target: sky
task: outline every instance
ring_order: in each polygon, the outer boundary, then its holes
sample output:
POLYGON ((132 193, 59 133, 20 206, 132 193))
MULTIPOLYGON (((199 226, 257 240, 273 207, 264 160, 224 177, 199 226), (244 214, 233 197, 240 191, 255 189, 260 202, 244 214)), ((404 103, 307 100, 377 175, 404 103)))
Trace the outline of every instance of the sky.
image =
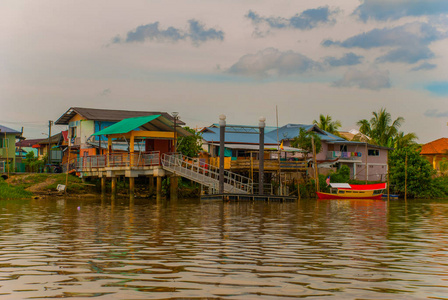
MULTIPOLYGON (((48 133, 48 120, 55 121, 71 107, 178 112, 181 119, 193 128, 206 126, 219 121, 219 115, 226 114, 228 124, 257 125, 260 117, 265 116, 267 125, 276 126, 278 110, 278 126, 290 123, 310 124, 322 114, 341 121, 343 130, 356 129, 358 120, 372 118, 372 112, 385 108, 395 119, 400 116, 405 119, 401 131, 417 133, 419 143, 425 143, 448 135, 448 1, 444 0, 313 0, 226 0, 150 0, 119 1, 115 0, 41 0, 37 1, 1 0, 0 8, 0 124, 19 130, 23 127, 26 138, 44 138, 48 133)), ((54 126, 53 131, 64 130, 64 126, 54 126)))

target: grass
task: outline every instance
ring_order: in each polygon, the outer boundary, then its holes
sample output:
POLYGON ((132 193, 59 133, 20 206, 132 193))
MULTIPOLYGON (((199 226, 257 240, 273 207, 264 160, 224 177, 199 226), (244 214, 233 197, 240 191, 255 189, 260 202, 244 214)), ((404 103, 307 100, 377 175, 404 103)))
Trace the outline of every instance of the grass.
MULTIPOLYGON (((11 187, 23 190, 26 194, 31 193, 24 190, 33 186, 39 185, 37 191, 39 193, 46 193, 52 191, 56 191, 58 184, 66 185, 66 181, 67 179, 66 174, 57 174, 37 173, 32 174, 20 175, 11 177, 9 181, 11 187)), ((68 175, 67 192, 70 193, 82 193, 91 192, 96 188, 93 186, 84 184, 81 179, 72 175, 68 175)), ((6 186, 8 184, 5 182, 6 186)))
POLYGON ((25 188, 21 186, 8 185, 1 177, 0 180, 0 199, 21 199, 30 198, 33 194, 30 192, 25 190, 25 188))

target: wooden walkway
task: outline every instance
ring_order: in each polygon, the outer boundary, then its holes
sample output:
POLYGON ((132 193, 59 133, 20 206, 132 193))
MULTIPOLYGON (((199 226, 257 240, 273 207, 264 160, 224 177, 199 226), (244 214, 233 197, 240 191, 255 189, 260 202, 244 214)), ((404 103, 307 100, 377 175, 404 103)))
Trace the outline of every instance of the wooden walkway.
POLYGON ((272 202, 270 201, 279 202, 287 202, 296 201, 299 199, 296 197, 287 196, 271 195, 265 195, 243 194, 212 194, 210 195, 202 195, 200 200, 205 200, 209 201, 213 200, 226 201, 259 201, 272 202))

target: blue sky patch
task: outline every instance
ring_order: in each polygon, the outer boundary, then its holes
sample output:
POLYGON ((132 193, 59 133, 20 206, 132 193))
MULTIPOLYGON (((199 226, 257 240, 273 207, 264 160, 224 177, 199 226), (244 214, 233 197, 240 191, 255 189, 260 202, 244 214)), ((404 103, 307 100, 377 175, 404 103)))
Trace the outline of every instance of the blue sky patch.
POLYGON ((425 87, 425 89, 436 95, 441 96, 448 96, 448 82, 446 81, 444 82, 435 82, 430 84, 425 87))

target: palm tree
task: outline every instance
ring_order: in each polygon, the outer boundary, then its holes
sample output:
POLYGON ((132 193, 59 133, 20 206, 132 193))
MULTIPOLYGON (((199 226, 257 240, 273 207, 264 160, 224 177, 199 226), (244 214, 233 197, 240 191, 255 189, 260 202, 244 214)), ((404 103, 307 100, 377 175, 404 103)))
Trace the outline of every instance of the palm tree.
POLYGON ((319 121, 315 120, 313 120, 313 124, 317 125, 319 128, 332 134, 333 134, 337 133, 338 129, 342 126, 340 120, 332 121, 332 117, 328 115, 324 116, 323 114, 320 114, 319 119, 319 121))
POLYGON ((404 133, 398 130, 404 121, 405 118, 399 117, 392 122, 391 114, 387 112, 385 108, 381 108, 379 112, 372 112, 373 116, 369 121, 365 119, 358 121, 356 125, 360 126, 359 131, 363 134, 371 138, 371 142, 380 146, 392 147, 396 146, 401 148, 402 144, 412 143, 417 137, 414 133, 409 133, 405 135, 404 133))
POLYGON ((414 133, 403 134, 405 133, 400 131, 394 139, 393 143, 393 147, 397 149, 398 148, 408 147, 417 144, 415 140, 418 139, 417 135, 414 133))

